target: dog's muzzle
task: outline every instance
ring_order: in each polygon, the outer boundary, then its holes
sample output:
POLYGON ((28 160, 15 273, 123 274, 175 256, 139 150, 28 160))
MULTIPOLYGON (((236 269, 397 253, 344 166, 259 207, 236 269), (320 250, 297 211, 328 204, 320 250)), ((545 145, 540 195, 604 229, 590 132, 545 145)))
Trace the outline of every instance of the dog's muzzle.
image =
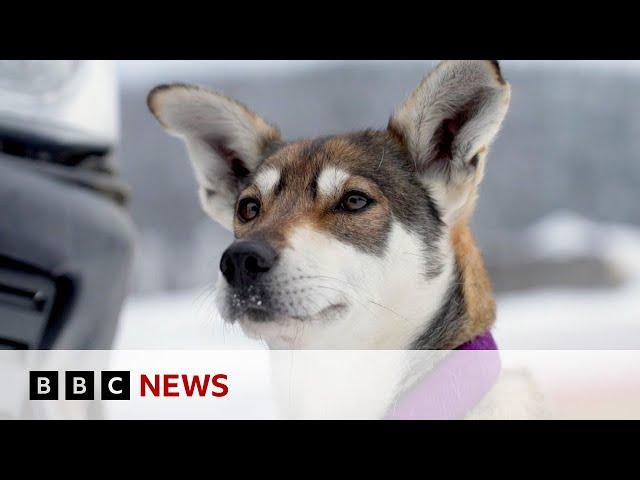
POLYGON ((274 265, 277 259, 277 253, 273 248, 263 241, 251 240, 241 240, 233 243, 223 254, 220 263, 220 270, 226 280, 232 288, 241 289, 247 288, 258 283, 265 274, 269 272, 274 265))

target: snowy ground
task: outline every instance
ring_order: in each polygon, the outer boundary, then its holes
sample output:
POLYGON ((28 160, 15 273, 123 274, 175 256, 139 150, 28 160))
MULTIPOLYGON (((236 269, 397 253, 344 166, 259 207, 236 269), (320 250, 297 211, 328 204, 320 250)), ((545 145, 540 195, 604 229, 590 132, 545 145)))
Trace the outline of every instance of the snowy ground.
MULTIPOLYGON (((514 349, 640 349, 640 231, 632 226, 597 224, 568 213, 559 212, 544 219, 528 230, 532 250, 544 258, 559 258, 589 253, 601 256, 626 275, 627 281, 621 287, 606 289, 538 289, 501 295, 498 299, 498 318, 495 329, 495 335, 501 348, 514 349)), ((204 287, 200 290, 175 293, 165 293, 129 299, 124 308, 115 347, 124 349, 143 348, 205 349, 212 348, 265 348, 259 343, 246 339, 238 328, 223 324, 214 306, 212 293, 204 287)))
POLYGON ((597 256, 603 259, 627 281, 618 288, 596 289, 539 289, 504 295, 498 298, 498 320, 496 326, 496 336, 504 348, 521 349, 640 349, 640 231, 637 227, 613 224, 599 224, 567 212, 556 212, 530 227, 526 233, 530 249, 536 257, 550 259, 564 259, 574 256, 597 256))

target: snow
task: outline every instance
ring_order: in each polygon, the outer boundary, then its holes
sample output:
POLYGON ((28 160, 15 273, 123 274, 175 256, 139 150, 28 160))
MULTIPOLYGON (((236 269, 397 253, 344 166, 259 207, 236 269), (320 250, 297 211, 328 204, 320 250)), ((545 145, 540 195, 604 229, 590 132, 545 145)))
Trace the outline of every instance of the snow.
POLYGON ((502 348, 519 349, 640 349, 640 282, 635 281, 621 288, 609 290, 538 290, 500 296, 498 300, 498 318, 494 332, 497 342, 502 348))

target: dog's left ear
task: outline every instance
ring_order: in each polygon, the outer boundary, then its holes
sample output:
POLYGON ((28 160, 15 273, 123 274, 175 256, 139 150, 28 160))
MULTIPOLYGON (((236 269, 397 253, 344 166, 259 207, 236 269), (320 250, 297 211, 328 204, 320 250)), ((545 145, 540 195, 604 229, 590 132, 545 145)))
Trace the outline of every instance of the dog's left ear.
POLYGON ((472 213, 477 195, 477 188, 484 174, 485 158, 488 148, 498 131, 508 109, 510 98, 510 87, 502 77, 497 61, 446 61, 439 64, 421 83, 404 104, 399 107, 389 122, 389 131, 403 142, 411 155, 416 170, 433 194, 447 224, 452 225, 472 213))
POLYGON ((206 213, 227 228, 232 230, 236 197, 244 187, 247 179, 274 145, 280 141, 280 133, 276 128, 238 102, 219 93, 196 86, 179 84, 157 86, 148 94, 147 102, 150 110, 169 133, 184 139, 195 171, 201 204, 206 213))

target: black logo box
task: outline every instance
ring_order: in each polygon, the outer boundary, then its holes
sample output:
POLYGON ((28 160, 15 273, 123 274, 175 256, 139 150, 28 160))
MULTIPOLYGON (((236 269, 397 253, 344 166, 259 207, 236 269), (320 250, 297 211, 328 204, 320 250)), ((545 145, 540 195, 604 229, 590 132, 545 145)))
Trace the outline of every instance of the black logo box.
MULTIPOLYGON (((29 371, 29 400, 58 400, 59 392, 58 371, 29 371)), ((130 371, 101 371, 100 374, 101 400, 130 400, 130 371)), ((94 379, 95 371, 65 371, 65 400, 93 400, 95 387, 94 379)))

